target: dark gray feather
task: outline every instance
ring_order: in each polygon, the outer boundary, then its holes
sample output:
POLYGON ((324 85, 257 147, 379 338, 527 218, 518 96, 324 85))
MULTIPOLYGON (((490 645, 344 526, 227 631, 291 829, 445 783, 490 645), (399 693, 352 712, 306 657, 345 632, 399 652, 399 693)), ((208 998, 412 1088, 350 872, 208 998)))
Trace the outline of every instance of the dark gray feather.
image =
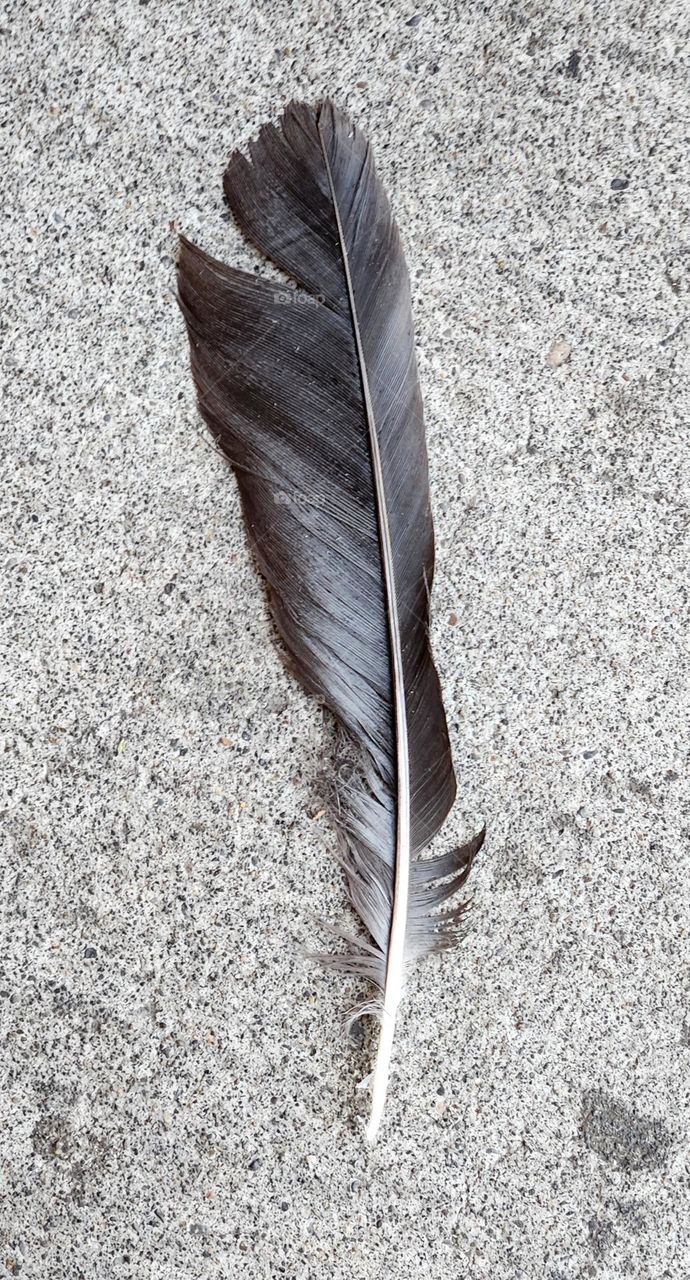
MULTIPOLYGON (((417 858, 442 825, 455 798, 455 780, 440 689, 429 646, 429 593, 433 582, 434 550, 421 400, 414 351, 409 285, 400 239, 366 139, 329 101, 315 107, 292 103, 277 126, 265 125, 246 156, 233 154, 223 180, 228 203, 242 232, 305 292, 289 295, 286 289, 221 264, 183 239, 179 265, 179 295, 188 328, 200 410, 236 473, 249 539, 267 584, 272 611, 297 679, 331 708, 355 746, 358 768, 338 783, 336 816, 351 899, 372 941, 349 940, 346 953, 329 957, 330 963, 370 979, 383 991, 395 893, 400 815, 401 722, 409 776, 409 856, 417 858)), ((484 832, 462 849, 410 865, 404 954, 410 959, 444 948, 459 937, 463 907, 439 914, 438 909, 464 882, 484 832)))

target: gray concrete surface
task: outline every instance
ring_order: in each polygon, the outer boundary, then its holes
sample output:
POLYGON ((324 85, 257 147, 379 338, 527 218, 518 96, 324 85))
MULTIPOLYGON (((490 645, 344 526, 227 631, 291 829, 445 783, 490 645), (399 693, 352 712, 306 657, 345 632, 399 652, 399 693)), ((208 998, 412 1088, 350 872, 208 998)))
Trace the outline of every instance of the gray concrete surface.
POLYGON ((357 1277, 426 1280, 569 1280, 688 1277, 689 1086, 688 945, 688 359, 687 16, 679 4, 350 4, 90 3, 10 4, 2 17, 5 205, 1 277, 3 310, 2 931, 0 993, 3 1089, 0 1274, 55 1280, 357 1277), (345 918, 344 894, 319 796, 333 741, 330 726, 281 670, 244 544, 233 483, 204 438, 189 382, 185 333, 173 298, 176 228, 239 265, 257 261, 225 217, 219 181, 227 154, 293 96, 315 98, 327 90, 369 130, 410 257, 439 552, 434 631, 461 789, 441 847, 487 821, 490 839, 474 876, 473 934, 461 952, 420 968, 411 981, 385 1131, 372 1154, 363 1146, 357 1082, 368 1069, 369 1045, 343 1042, 338 1024, 353 992, 299 960, 300 948, 320 940, 312 917, 345 918))

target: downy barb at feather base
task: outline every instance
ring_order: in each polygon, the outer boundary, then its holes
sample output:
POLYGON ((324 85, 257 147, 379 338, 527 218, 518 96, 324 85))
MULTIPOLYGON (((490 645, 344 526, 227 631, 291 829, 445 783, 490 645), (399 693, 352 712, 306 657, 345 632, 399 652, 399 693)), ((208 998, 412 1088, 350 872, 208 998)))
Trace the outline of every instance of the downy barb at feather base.
POLYGON ((429 646, 429 595, 433 579, 434 552, 421 398, 416 368, 408 275, 398 232, 365 137, 329 100, 314 106, 293 102, 276 125, 265 125, 245 155, 233 153, 224 176, 225 195, 239 228, 252 243, 296 284, 296 291, 224 265, 182 239, 179 263, 179 297, 189 332, 192 368, 201 412, 235 471, 250 545, 266 582, 273 617, 287 649, 289 667, 303 686, 331 709, 349 738, 356 763, 350 777, 334 784, 334 814, 351 903, 369 936, 342 936, 345 950, 322 958, 328 965, 373 983, 381 1023, 367 1135, 373 1140, 383 1114, 396 1018, 408 963, 453 945, 461 937, 465 903, 439 911, 464 883, 484 832, 463 847, 430 859, 419 859, 452 808, 456 786, 440 689, 429 646))

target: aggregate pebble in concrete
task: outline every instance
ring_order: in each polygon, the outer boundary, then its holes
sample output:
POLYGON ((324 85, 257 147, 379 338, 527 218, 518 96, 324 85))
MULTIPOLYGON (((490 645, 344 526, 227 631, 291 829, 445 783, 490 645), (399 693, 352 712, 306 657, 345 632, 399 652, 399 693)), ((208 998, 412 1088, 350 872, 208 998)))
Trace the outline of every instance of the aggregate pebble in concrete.
POLYGON ((4 174, 10 185, 2 247, 3 355, 2 872, 4 921, 0 950, 3 1139, 0 1274, 54 1280, 361 1277, 523 1280, 686 1276, 688 1239, 688 493, 687 21, 682 4, 564 3, 303 4, 26 3, 3 13, 4 174), (364 1148, 356 1083, 370 1068, 369 1032, 347 1041, 339 1024, 355 992, 302 962, 299 949, 323 943, 313 918, 347 918, 319 781, 334 749, 331 725, 284 674, 270 636, 264 597, 247 557, 234 488, 196 415, 183 328, 173 297, 177 229, 238 266, 259 265, 226 216, 219 183, 226 157, 293 96, 314 99, 327 91, 368 130, 400 224, 411 270, 438 542, 434 635, 461 789, 441 847, 488 823, 489 839, 474 876, 473 933, 464 948, 412 976, 385 1130, 373 1154, 364 1148))

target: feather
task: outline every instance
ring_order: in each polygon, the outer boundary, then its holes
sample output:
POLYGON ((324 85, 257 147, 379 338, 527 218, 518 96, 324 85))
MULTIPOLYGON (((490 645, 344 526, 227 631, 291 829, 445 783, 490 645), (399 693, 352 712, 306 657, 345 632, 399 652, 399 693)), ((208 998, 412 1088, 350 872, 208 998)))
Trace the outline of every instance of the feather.
POLYGON ((183 238, 179 261, 179 297, 190 339, 192 368, 201 413, 235 471, 251 548, 268 588, 270 606, 293 673, 304 687, 328 706, 344 729, 353 757, 334 783, 334 815, 351 903, 369 936, 344 939, 345 951, 322 958, 332 967, 364 978, 376 988, 380 1028, 367 1136, 373 1140, 381 1120, 389 1073, 395 1021, 408 963, 452 945, 461 937, 465 904, 438 912, 464 883, 484 832, 461 848, 427 860, 418 858, 442 825, 453 803, 456 786, 441 692, 429 645, 429 599, 435 567, 421 398, 415 361, 409 282, 400 239, 366 139, 329 100, 314 107, 293 102, 276 126, 265 124, 246 155, 233 153, 224 176, 225 197, 242 233, 297 286, 291 289, 223 265, 183 238))

